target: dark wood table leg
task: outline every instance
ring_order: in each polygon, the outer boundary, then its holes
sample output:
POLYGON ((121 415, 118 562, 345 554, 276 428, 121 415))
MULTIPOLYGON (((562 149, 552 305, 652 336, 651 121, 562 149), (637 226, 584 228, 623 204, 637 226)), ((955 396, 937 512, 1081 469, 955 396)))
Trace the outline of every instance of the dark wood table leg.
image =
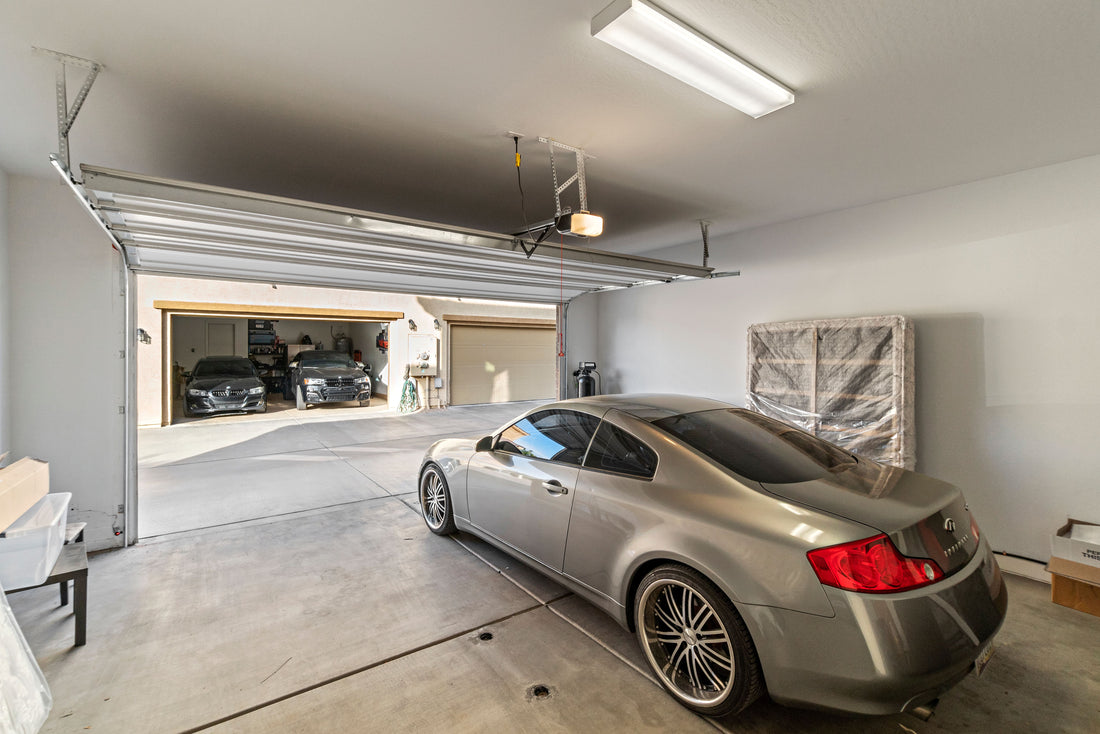
POLYGON ((73 581, 74 585, 75 640, 75 646, 83 646, 86 642, 87 585, 88 580, 86 570, 85 573, 76 576, 73 581))
POLYGON ((65 606, 69 603, 68 586, 68 581, 62 581, 59 583, 60 601, 60 606, 65 606))

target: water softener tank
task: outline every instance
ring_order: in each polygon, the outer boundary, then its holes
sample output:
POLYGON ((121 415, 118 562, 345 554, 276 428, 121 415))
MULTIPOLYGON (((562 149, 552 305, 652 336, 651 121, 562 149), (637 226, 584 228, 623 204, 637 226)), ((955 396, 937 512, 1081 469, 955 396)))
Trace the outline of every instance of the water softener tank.
POLYGON ((578 369, 573 373, 577 380, 578 393, 578 397, 589 397, 597 394, 596 383, 596 379, 592 373, 596 368, 595 362, 581 362, 578 369))
POLYGON ((334 350, 346 354, 351 354, 351 339, 343 335, 337 335, 334 340, 334 350))

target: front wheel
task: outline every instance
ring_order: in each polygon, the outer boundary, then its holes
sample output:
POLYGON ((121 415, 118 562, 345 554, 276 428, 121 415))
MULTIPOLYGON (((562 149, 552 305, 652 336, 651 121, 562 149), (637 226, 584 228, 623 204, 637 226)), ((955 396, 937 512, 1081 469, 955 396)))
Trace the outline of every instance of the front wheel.
POLYGON ((676 564, 655 568, 640 583, 634 605, 634 620, 639 643, 648 662, 661 684, 684 706, 703 715, 716 717, 740 712, 762 694, 763 684, 757 653, 742 619, 730 601, 709 581, 691 569, 676 564))
POLYGON ((422 516, 429 529, 437 535, 448 535, 456 531, 448 486, 440 468, 434 465, 429 465, 423 472, 420 479, 419 498, 422 516))

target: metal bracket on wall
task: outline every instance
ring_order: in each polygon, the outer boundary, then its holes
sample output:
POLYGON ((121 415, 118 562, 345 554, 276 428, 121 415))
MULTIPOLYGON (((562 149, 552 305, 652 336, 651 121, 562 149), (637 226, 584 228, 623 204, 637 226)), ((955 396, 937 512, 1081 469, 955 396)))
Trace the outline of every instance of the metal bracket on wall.
POLYGON ((578 184, 580 211, 588 212, 586 180, 585 175, 585 158, 595 158, 587 154, 583 149, 568 145, 547 137, 538 137, 539 142, 548 144, 553 178, 556 209, 556 215, 560 217, 564 213, 560 200, 560 194, 574 182, 578 184), (555 147, 575 153, 577 172, 566 181, 559 186, 554 155, 555 147))
POLYGON ((58 131, 59 146, 58 155, 66 170, 71 170, 68 139, 69 133, 98 73, 105 67, 98 62, 42 48, 32 47, 33 52, 52 57, 57 61, 56 84, 58 131), (71 106, 68 101, 67 86, 67 70, 70 66, 89 70, 71 106))

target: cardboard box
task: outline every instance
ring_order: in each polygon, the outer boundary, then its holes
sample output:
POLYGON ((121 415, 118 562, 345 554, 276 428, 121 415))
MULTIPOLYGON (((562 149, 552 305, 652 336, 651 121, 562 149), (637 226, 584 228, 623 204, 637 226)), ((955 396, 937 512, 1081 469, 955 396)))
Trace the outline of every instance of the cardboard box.
POLYGON ((1052 574, 1051 601, 1055 603, 1100 617, 1100 568, 1053 556, 1045 569, 1052 574))
POLYGON ((5 530, 37 502, 49 492, 48 462, 26 457, 0 470, 0 533, 5 530))
POLYGON ((1081 536, 1095 534, 1094 528, 1098 527, 1096 523, 1072 519, 1068 519, 1067 523, 1060 528, 1051 538, 1051 555, 1055 558, 1059 558, 1100 569, 1100 542, 1094 542, 1081 536), (1085 532, 1077 532, 1078 537, 1074 538, 1075 526, 1084 526, 1085 532))

